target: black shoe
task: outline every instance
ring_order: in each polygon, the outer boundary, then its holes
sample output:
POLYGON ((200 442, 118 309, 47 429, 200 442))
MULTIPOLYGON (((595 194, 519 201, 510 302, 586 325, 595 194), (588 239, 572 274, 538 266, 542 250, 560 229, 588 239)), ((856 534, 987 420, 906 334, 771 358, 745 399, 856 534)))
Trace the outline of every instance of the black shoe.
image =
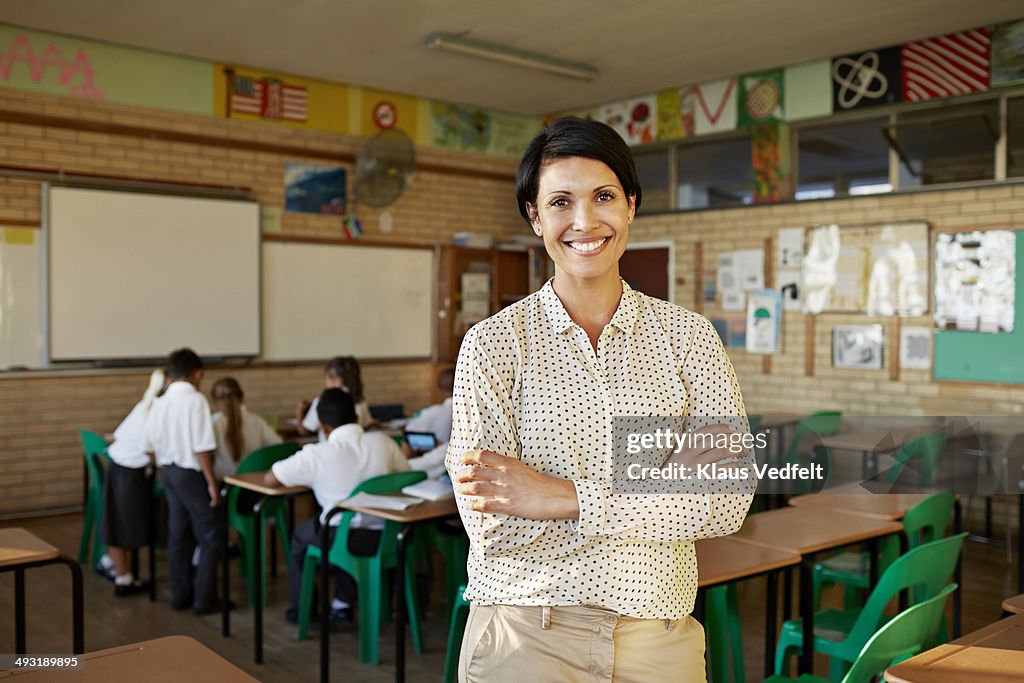
POLYGON ((348 607, 345 608, 331 609, 328 622, 329 628, 331 632, 343 632, 352 630, 354 626, 354 617, 352 608, 348 607))
POLYGON ((136 579, 130 584, 115 584, 115 596, 120 597, 124 597, 148 591, 150 583, 141 581, 136 579))
POLYGON ((101 563, 97 563, 93 568, 96 574, 114 583, 116 576, 116 572, 113 567, 109 568, 104 568, 101 563))
MULTIPOLYGON (((195 615, 200 616, 219 613, 223 611, 224 606, 223 601, 218 598, 203 605, 193 607, 192 610, 195 615)), ((228 611, 236 609, 236 605, 233 601, 227 600, 227 607, 228 611)))

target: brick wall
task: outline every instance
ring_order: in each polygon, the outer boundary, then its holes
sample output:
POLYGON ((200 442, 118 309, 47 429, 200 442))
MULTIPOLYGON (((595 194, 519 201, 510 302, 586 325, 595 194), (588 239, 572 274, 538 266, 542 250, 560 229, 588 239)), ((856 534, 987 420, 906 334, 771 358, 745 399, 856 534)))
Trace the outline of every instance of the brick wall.
MULTIPOLYGON (((353 155, 366 141, 360 138, 182 114, 0 89, 0 165, 145 179, 251 188, 253 196, 263 204, 284 205, 283 166, 291 160, 330 165, 316 154, 353 155), (221 145, 165 141, 75 129, 74 121, 85 127, 101 123, 312 150, 311 157, 231 148, 221 145), (56 125, 31 125, 9 122, 13 116, 54 116, 56 125)), ((110 433, 139 398, 147 385, 148 370, 19 373, 0 376, 0 508, 0 517, 81 505, 82 461, 76 428, 110 433)), ((378 230, 379 210, 360 210, 366 238, 396 242, 449 242, 453 231, 468 231, 502 234, 524 231, 513 200, 515 161, 418 147, 417 163, 428 167, 417 171, 403 196, 390 208, 394 229, 387 235, 378 230)), ((250 409, 258 413, 292 412, 298 399, 313 397, 323 387, 321 363, 209 370, 203 389, 228 372, 242 383, 250 409)), ((363 378, 370 403, 404 403, 408 410, 418 409, 431 401, 431 365, 426 362, 364 363, 363 378)), ((0 224, 38 224, 40 213, 40 182, 0 176, 0 224)), ((338 217, 284 213, 284 234, 323 237, 343 236, 338 217)))

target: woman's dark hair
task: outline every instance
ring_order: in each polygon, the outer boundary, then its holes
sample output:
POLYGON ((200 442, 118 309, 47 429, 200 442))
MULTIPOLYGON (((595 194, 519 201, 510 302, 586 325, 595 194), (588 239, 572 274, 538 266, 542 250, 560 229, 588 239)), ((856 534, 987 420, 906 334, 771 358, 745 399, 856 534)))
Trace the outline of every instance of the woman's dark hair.
POLYGON ((327 364, 324 372, 331 372, 341 380, 342 384, 351 396, 354 402, 358 404, 364 400, 363 386, 359 364, 353 356, 339 356, 331 359, 327 364))
POLYGON ((564 117, 556 120, 540 132, 530 141, 522 158, 517 175, 516 197, 520 213, 527 222, 532 223, 526 204, 536 205, 540 176, 543 165, 555 159, 573 157, 591 158, 605 163, 616 175, 627 197, 634 196, 633 204, 634 210, 640 207, 642 193, 632 154, 627 144, 615 130, 606 124, 574 117, 564 117))
POLYGON ((234 462, 239 462, 245 453, 245 442, 243 429, 241 407, 244 400, 244 394, 239 384, 234 378, 226 377, 218 380, 212 385, 211 394, 214 406, 225 415, 227 422, 225 436, 227 443, 231 450, 231 456, 234 462))

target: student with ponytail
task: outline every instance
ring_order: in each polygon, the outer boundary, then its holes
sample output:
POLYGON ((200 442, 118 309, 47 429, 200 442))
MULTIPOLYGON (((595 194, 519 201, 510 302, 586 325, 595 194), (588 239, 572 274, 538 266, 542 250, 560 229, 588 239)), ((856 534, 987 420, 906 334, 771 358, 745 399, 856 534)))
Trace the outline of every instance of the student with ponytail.
POLYGON ((249 412, 244 404, 244 394, 239 384, 234 378, 228 377, 217 380, 212 386, 211 397, 215 413, 212 418, 214 435, 217 444, 214 465, 215 475, 220 479, 235 472, 238 463, 247 455, 260 448, 281 443, 281 438, 262 418, 249 412))
MULTIPOLYGON (((339 388, 345 390, 352 398, 355 404, 357 423, 364 428, 369 427, 373 421, 364 394, 359 363, 353 356, 336 356, 327 362, 324 373, 324 389, 339 388)), ((321 427, 317 411, 318 397, 311 402, 300 401, 296 410, 296 419, 300 435, 318 433, 320 443, 326 440, 324 431, 321 427)))

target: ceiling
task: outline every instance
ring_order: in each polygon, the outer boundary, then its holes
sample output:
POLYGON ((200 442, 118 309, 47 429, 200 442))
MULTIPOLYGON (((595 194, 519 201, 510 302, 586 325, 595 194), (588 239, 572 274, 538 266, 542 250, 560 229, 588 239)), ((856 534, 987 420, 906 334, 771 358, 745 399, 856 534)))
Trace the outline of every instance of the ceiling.
POLYGON ((570 110, 672 87, 927 37, 1024 16, 1021 0, 700 0, 517 0, 513 3, 486 0, 245 0, 2 0, 0 22, 173 53, 533 115, 570 110), (428 49, 424 42, 428 34, 442 31, 593 66, 600 74, 590 83, 509 65, 428 49))

